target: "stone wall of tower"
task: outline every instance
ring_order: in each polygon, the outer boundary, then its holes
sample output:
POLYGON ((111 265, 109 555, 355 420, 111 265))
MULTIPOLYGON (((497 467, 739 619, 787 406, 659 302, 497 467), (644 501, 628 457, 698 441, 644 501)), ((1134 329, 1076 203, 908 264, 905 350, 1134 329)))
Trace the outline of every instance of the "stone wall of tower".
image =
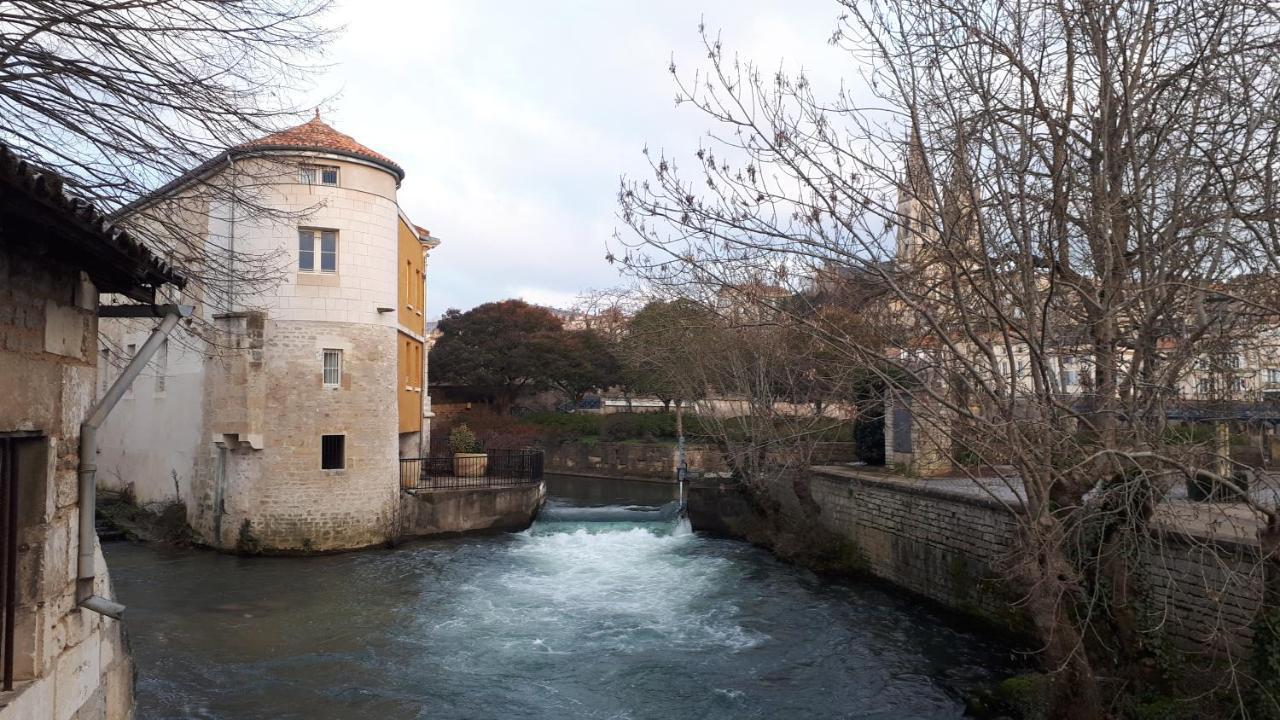
MULTIPOLYGON (((319 551, 362 547, 382 543, 394 535, 398 494, 398 455, 395 398, 395 330, 371 325, 320 322, 276 321, 266 317, 261 332, 261 363, 235 360, 221 362, 222 371, 210 373, 210 425, 216 439, 197 472, 197 493, 200 509, 193 517, 197 532, 210 544, 230 549, 273 551, 319 551), (321 435, 344 435, 345 461, 342 470, 321 469, 321 435), (340 349, 344 355, 343 383, 338 387, 324 387, 320 359, 324 349, 340 349), (265 413, 260 426, 263 433, 234 433, 236 409, 258 399, 265 413)), ((240 427, 250 432, 259 426, 246 420, 240 427)))

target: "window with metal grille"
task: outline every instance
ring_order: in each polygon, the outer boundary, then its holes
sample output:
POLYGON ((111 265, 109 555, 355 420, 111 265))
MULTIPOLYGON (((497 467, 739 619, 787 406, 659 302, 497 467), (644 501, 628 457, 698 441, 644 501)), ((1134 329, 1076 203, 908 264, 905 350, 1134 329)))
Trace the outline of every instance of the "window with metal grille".
POLYGON ((307 272, 335 273, 337 269, 336 259, 337 251, 337 230, 301 228, 299 232, 299 249, 298 262, 300 271, 307 272))
POLYGON ((161 344, 156 354, 154 362, 156 367, 155 386, 155 394, 164 394, 166 387, 166 379, 168 368, 168 362, 169 348, 168 341, 166 338, 161 344))
MULTIPOLYGON (((122 361, 126 366, 137 355, 137 344, 127 344, 125 352, 125 356, 122 361)), ((133 390, 133 385, 131 382, 126 388, 123 397, 126 399, 131 399, 134 397, 133 390)))
POLYGON ((327 470, 345 469, 345 435, 322 435, 322 463, 321 468, 327 470))
POLYGON ((300 182, 304 184, 317 184, 317 182, 324 185, 334 186, 338 186, 339 169, 335 166, 302 165, 300 169, 299 178, 300 182))
POLYGON ((342 365, 342 351, 337 349, 325 349, 323 352, 323 382, 324 386, 337 387, 341 385, 342 365))

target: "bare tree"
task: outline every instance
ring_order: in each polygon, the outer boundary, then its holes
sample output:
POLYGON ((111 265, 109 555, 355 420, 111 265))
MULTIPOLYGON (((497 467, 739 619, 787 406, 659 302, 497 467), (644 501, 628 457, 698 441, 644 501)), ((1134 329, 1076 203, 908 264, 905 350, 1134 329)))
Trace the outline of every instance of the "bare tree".
MULTIPOLYGON (((811 279, 833 271, 873 280, 884 292, 864 309, 877 315, 876 333, 850 333, 816 314, 763 297, 746 300, 787 315, 842 363, 874 372, 901 398, 911 398, 915 420, 931 435, 937 461, 1006 504, 1019 524, 1018 552, 1006 569, 1041 642, 1056 717, 1101 718, 1108 702, 1099 675, 1130 666, 1151 649, 1135 590, 1138 558, 1152 550, 1153 526, 1172 487, 1189 477, 1235 484, 1221 450, 1170 442, 1167 411, 1191 366, 1261 332, 1263 318, 1274 317, 1280 210, 1275 175, 1280 148, 1280 20, 1272 4, 1239 0, 1215 3, 1108 0, 1075 3, 1044 0, 846 0, 832 43, 848 52, 866 78, 865 90, 818 98, 805 75, 770 71, 726 55, 718 39, 704 31, 708 66, 687 77, 673 69, 680 102, 706 114, 718 128, 685 168, 666 155, 651 156, 652 178, 623 181, 619 196, 623 219, 634 230, 620 259, 633 273, 659 286, 725 290, 764 273, 801 295, 811 279)), ((1280 524, 1274 509, 1240 492, 1249 519, 1240 533, 1260 531, 1264 557, 1275 558, 1280 524)), ((1254 715, 1279 708, 1270 677, 1252 677, 1238 664, 1221 677, 1234 689, 1262 688, 1254 715)), ((1268 567, 1264 608, 1280 607, 1280 572, 1268 567)))
POLYGON ((260 164, 222 175, 221 181, 204 181, 234 161, 226 151, 279 128, 282 122, 299 116, 291 95, 306 87, 317 68, 311 60, 333 39, 335 32, 320 23, 330 0, 22 0, 0 3, 0 141, 59 176, 68 191, 108 211, 131 210, 117 219, 163 254, 187 269, 192 295, 225 303, 235 288, 246 293, 278 279, 278 257, 212 246, 191 218, 223 212, 231 222, 252 222, 281 212, 260 201, 262 189, 285 170, 260 164), (177 178, 187 179, 168 202, 146 202, 151 193, 177 178))

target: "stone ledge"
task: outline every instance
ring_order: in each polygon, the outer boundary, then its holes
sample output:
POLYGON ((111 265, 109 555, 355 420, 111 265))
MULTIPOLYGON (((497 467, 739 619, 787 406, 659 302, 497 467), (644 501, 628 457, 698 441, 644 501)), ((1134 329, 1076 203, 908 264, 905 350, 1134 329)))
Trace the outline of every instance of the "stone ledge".
MULTIPOLYGON (((968 479, 952 478, 922 479, 905 477, 870 471, 861 471, 839 466, 816 466, 809 469, 813 474, 831 479, 855 482, 892 491, 958 502, 1006 513, 1023 505, 1021 499, 1014 497, 998 500, 986 494, 968 479), (959 487, 959 483, 970 483, 968 488, 959 487)), ((1009 492, 1007 488, 1000 487, 1004 492, 1009 492)))

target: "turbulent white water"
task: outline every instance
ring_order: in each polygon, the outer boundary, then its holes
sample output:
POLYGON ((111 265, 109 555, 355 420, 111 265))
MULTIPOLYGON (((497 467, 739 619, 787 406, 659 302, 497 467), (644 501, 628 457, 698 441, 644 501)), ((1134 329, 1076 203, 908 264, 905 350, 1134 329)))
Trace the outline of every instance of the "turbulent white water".
POLYGON ((1008 655, 908 604, 869 587, 827 584, 748 545, 696 536, 668 505, 578 499, 561 495, 530 530, 519 534, 417 544, 392 551, 302 560, 241 560, 202 553, 157 553, 154 549, 114 546, 107 552, 123 599, 131 605, 130 630, 140 669, 140 718, 662 718, 958 718, 961 707, 950 687, 985 676, 1008 655))

